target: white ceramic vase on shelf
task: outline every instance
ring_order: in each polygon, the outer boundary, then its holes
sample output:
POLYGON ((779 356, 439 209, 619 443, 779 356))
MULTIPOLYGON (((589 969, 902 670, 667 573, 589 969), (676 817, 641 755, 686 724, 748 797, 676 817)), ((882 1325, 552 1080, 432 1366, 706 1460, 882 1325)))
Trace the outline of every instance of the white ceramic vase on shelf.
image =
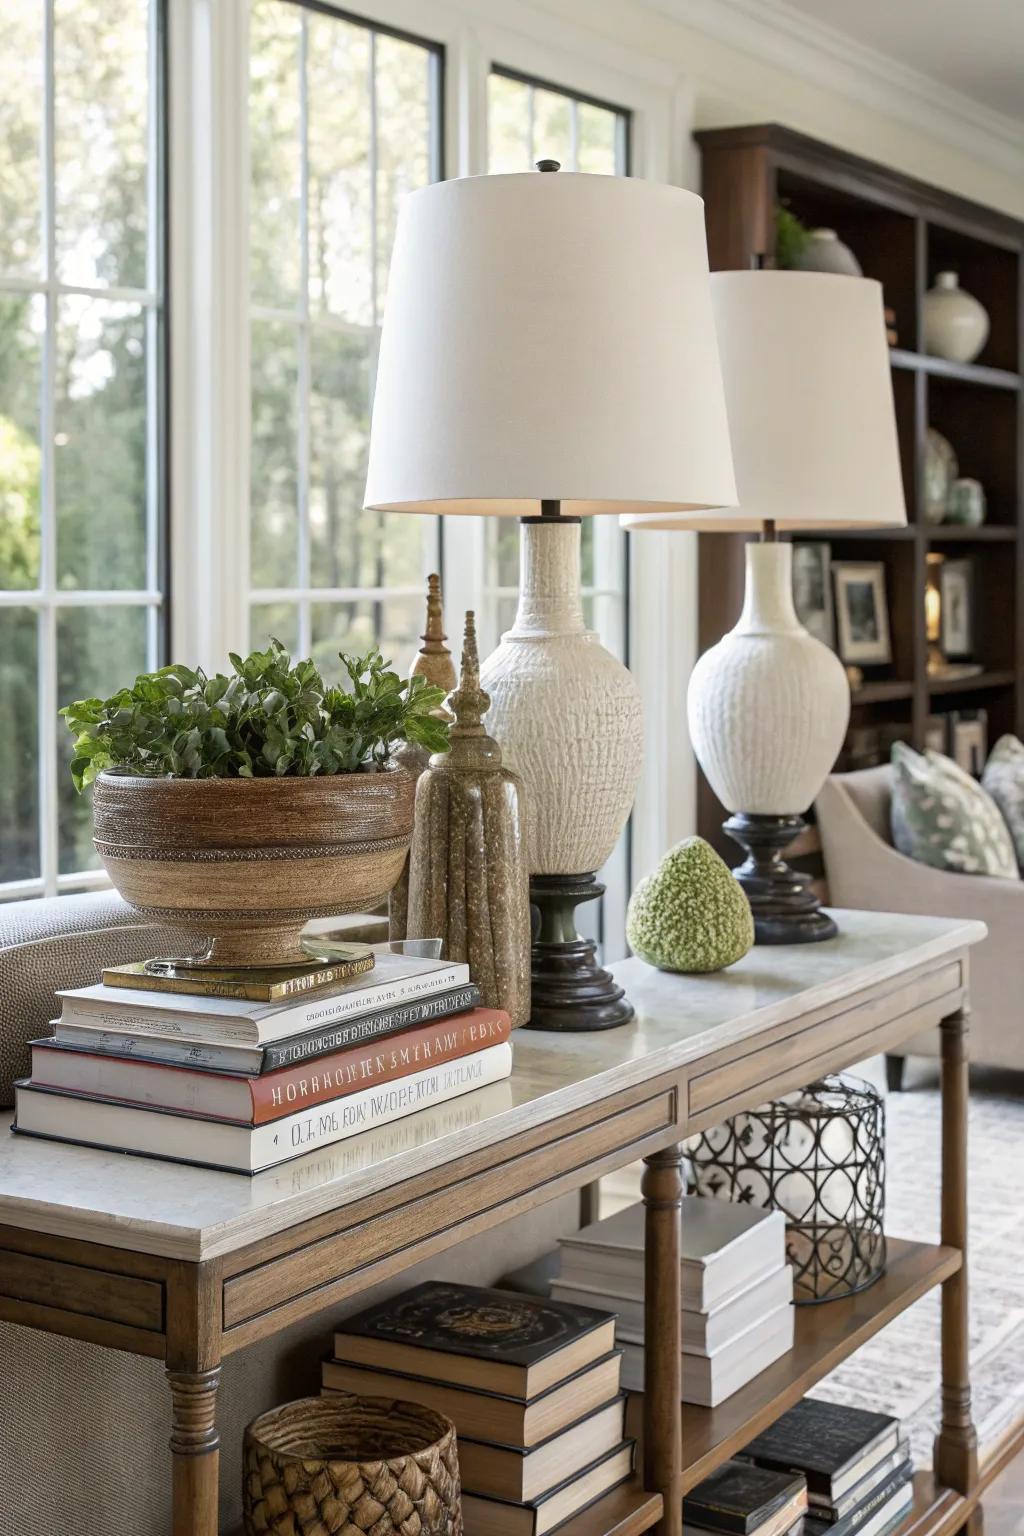
POLYGON ((819 272, 858 277, 863 276, 859 261, 847 245, 839 239, 836 230, 827 228, 818 228, 809 232, 809 236, 796 263, 798 270, 819 272))
POLYGON ((845 671, 833 651, 811 636, 798 620, 792 600, 790 543, 771 542, 747 545, 745 602, 738 625, 697 661, 688 689, 688 722, 693 748, 713 790, 729 812, 751 815, 801 815, 812 803, 839 753, 849 719, 850 695, 845 671))
POLYGON ((925 295, 923 302, 924 347, 928 353, 956 363, 967 364, 977 359, 987 340, 990 326, 988 314, 981 302, 960 287, 957 272, 948 271, 937 274, 934 287, 925 295))
POLYGON ((486 726, 502 747, 504 762, 524 779, 527 866, 531 874, 584 874, 600 869, 610 855, 632 807, 642 763, 643 716, 639 691, 630 673, 585 626, 580 589, 580 524, 565 522, 545 526, 536 519, 521 526, 520 591, 516 620, 482 668, 480 682, 492 699, 486 726))

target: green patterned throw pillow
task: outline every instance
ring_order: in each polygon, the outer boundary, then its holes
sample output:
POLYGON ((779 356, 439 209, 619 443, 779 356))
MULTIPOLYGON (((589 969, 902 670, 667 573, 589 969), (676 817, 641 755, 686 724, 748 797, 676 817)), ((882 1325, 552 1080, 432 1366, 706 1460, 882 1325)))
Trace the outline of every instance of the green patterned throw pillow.
POLYGON ((987 761, 981 780, 982 785, 997 805, 1010 831, 1015 847, 1018 866, 1024 870, 1024 744, 1014 735, 1004 735, 996 743, 987 761))
POLYGON ((892 832, 894 844, 901 853, 936 868, 952 872, 1018 879, 1018 869, 1011 835, 995 802, 980 784, 948 758, 928 749, 922 756, 900 742, 893 746, 892 832))

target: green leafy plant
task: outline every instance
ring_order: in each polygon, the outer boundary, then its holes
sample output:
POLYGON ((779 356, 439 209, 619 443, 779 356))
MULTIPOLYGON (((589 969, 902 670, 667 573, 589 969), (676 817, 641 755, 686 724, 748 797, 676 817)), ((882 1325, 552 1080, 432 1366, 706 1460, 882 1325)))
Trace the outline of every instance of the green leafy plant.
POLYGON ((445 692, 418 676, 403 680, 375 648, 362 657, 339 655, 349 686, 327 686, 311 659, 291 665, 286 648, 274 638, 266 651, 256 651, 244 658, 231 654, 233 676, 207 674, 176 664, 140 677, 108 699, 81 699, 59 711, 76 737, 71 773, 79 792, 107 768, 120 768, 136 774, 190 778, 334 775, 386 764, 396 744, 413 741, 431 751, 446 751, 449 727, 432 713, 443 701, 445 692))
POLYGON ((776 206, 775 215, 776 230, 775 253, 776 267, 780 269, 792 269, 797 267, 799 259, 810 239, 810 232, 797 216, 782 204, 776 206))

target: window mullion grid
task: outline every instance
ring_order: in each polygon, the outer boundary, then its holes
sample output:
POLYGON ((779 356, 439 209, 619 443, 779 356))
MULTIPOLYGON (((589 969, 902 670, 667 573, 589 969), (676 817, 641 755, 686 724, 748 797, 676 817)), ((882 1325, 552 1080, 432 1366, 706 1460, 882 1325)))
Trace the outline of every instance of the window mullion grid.
MULTIPOLYGON (((160 420, 163 327, 160 312, 155 305, 147 308, 144 315, 146 354, 146 584, 151 593, 160 587, 161 565, 160 535, 163 482, 161 461, 160 420)), ((160 64, 160 6, 151 0, 148 13, 147 168, 147 290, 159 298, 164 282, 159 248, 164 232, 159 208, 162 200, 162 173, 159 126, 163 113, 163 94, 160 64)), ((161 627, 168 624, 163 608, 149 602, 146 611, 146 666, 153 670, 161 661, 161 627)))
POLYGON ((300 138, 300 284, 297 344, 298 349, 297 456, 298 506, 298 585, 302 594, 298 601, 298 654, 303 657, 311 653, 311 606, 308 595, 310 583, 310 406, 311 394, 310 363, 309 226, 309 93, 308 60, 309 32, 307 11, 301 11, 299 40, 300 138))
POLYGON ((40 492, 40 607, 38 617, 38 731, 40 774, 39 801, 39 838, 40 872, 45 896, 56 895, 59 860, 57 784, 57 651, 56 610, 52 601, 56 585, 56 517, 54 471, 57 317, 55 207, 56 154, 55 149, 55 0, 45 0, 44 31, 43 199, 45 267, 44 323, 40 417, 41 479, 40 492))

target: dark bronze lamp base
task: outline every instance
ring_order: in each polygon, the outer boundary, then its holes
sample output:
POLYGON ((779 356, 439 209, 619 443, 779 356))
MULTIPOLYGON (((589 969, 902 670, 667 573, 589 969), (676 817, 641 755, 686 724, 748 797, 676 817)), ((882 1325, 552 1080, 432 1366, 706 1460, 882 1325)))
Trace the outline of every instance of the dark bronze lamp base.
POLYGON ((807 825, 799 815, 749 815, 740 811, 723 823, 723 829, 747 854, 746 860, 733 872, 749 899, 755 922, 755 943, 760 944, 790 944, 818 942, 835 937, 838 931, 836 924, 823 910, 810 888, 811 877, 790 868, 782 858, 782 853, 807 825))
POLYGON ((605 889, 593 873, 578 875, 534 875, 530 882, 530 897, 534 912, 534 933, 531 954, 531 1016, 526 1028, 562 1031, 588 1031, 612 1028, 630 1022, 635 1012, 610 973, 598 965, 594 942, 578 935, 574 915, 577 904, 599 898, 605 889))

